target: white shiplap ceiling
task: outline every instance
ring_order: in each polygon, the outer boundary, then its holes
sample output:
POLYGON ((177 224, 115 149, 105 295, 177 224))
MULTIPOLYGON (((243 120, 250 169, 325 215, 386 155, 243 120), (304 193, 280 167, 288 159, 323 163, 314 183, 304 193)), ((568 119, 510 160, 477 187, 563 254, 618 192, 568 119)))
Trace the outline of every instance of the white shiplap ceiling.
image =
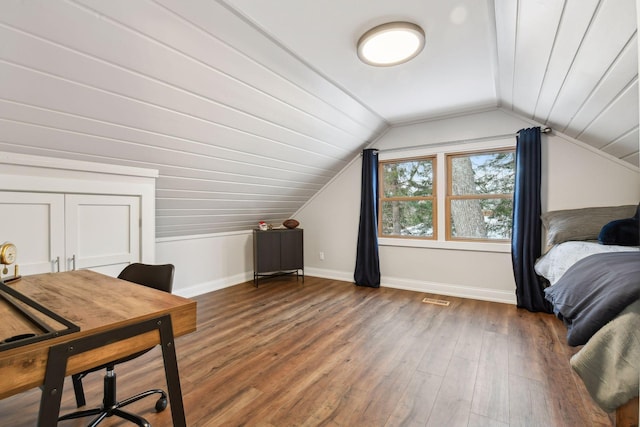
POLYGON ((251 229, 259 219, 278 224, 291 215, 390 125, 491 108, 504 108, 583 141, 631 164, 638 165, 638 72, 635 0, 462 0, 454 2, 435 0, 370 0, 366 2, 335 0, 154 0, 3 0, 0 4, 0 151, 6 151, 158 169, 157 196, 157 237, 251 229), (422 25, 427 35, 427 48, 414 60, 398 67, 374 68, 361 63, 354 52, 357 39, 367 28, 391 20, 408 20, 422 25))

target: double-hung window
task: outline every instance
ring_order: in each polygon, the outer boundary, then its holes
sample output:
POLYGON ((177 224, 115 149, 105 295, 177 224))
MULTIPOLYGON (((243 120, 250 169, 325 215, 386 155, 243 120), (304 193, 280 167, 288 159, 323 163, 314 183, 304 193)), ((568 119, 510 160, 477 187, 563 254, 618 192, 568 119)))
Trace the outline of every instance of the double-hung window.
POLYGON ((515 175, 515 154, 513 150, 496 151, 456 154, 447 154, 447 191, 446 202, 447 240, 471 240, 508 241, 511 237, 514 181, 515 175))
POLYGON ((403 237, 411 237, 432 239, 436 238, 436 202, 435 185, 436 175, 435 170, 436 158, 433 156, 380 162, 379 166, 381 178, 379 196, 379 232, 380 236, 403 237))
POLYGON ((513 149, 493 148, 471 152, 439 152, 430 156, 380 160, 379 169, 379 236, 383 238, 403 238, 437 241, 496 242, 508 242, 511 236, 514 182, 515 176, 515 153, 513 149))

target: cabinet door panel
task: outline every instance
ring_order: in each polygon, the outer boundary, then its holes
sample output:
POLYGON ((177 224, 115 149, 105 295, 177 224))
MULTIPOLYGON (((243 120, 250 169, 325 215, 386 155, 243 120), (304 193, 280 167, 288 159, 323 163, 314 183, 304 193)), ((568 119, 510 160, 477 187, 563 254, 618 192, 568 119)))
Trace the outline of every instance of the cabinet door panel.
POLYGON ((126 264, 139 261, 140 229, 140 203, 138 197, 130 196, 84 195, 67 195, 65 199, 65 212, 67 228, 66 233, 66 249, 68 269, 84 269, 88 268, 102 272, 110 272, 114 269, 120 271, 126 264))
POLYGON ((303 234, 301 229, 286 231, 281 232, 281 270, 291 270, 303 268, 303 234))
MULTIPOLYGON (((57 265, 52 262, 59 257, 62 264, 64 257, 64 196, 60 194, 44 193, 9 192, 0 192, 0 243, 9 241, 17 246, 17 259, 15 264, 19 265, 19 274, 26 275, 46 273, 63 269, 63 265, 57 265)), ((13 267, 10 267, 9 275, 13 275, 13 267)))
POLYGON ((280 269, 280 233, 267 231, 259 231, 254 233, 254 237, 256 241, 254 256, 255 267, 255 271, 261 273, 279 271, 280 269))

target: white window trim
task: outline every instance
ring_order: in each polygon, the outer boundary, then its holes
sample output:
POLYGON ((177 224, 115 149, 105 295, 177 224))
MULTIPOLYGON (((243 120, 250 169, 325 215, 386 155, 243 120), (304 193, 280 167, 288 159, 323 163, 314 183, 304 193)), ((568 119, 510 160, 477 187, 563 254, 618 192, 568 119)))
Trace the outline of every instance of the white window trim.
POLYGON ((511 242, 494 242, 446 241, 445 201, 446 193, 446 154, 461 152, 515 148, 515 137, 507 139, 505 138, 487 141, 449 144, 432 147, 425 146, 418 149, 411 149, 407 150, 397 149, 385 151, 382 148, 378 155, 380 161, 425 156, 436 156, 437 165, 436 170, 437 190, 437 240, 426 239, 379 237, 378 244, 382 246, 429 248, 449 250, 458 250, 507 253, 511 251, 511 242))
POLYGON ((462 250, 469 251, 511 253, 511 247, 510 243, 501 242, 497 243, 487 242, 472 242, 466 241, 462 242, 452 241, 419 239, 379 237, 378 242, 379 246, 409 247, 442 249, 449 250, 462 250))

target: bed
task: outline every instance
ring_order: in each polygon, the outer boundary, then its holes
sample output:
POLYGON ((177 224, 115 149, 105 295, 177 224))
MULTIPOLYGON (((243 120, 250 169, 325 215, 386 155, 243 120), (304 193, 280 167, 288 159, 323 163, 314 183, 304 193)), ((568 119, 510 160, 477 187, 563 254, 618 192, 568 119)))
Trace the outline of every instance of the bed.
POLYGON ((570 363, 575 372, 580 376, 593 400, 604 410, 610 413, 616 411, 617 425, 638 426, 638 402, 640 375, 640 233, 638 226, 640 219, 640 205, 589 208, 547 212, 542 217, 547 237, 547 252, 536 261, 535 271, 546 280, 545 297, 552 305, 554 313, 567 327, 567 343, 572 346, 581 346, 580 350, 571 358, 570 363))

